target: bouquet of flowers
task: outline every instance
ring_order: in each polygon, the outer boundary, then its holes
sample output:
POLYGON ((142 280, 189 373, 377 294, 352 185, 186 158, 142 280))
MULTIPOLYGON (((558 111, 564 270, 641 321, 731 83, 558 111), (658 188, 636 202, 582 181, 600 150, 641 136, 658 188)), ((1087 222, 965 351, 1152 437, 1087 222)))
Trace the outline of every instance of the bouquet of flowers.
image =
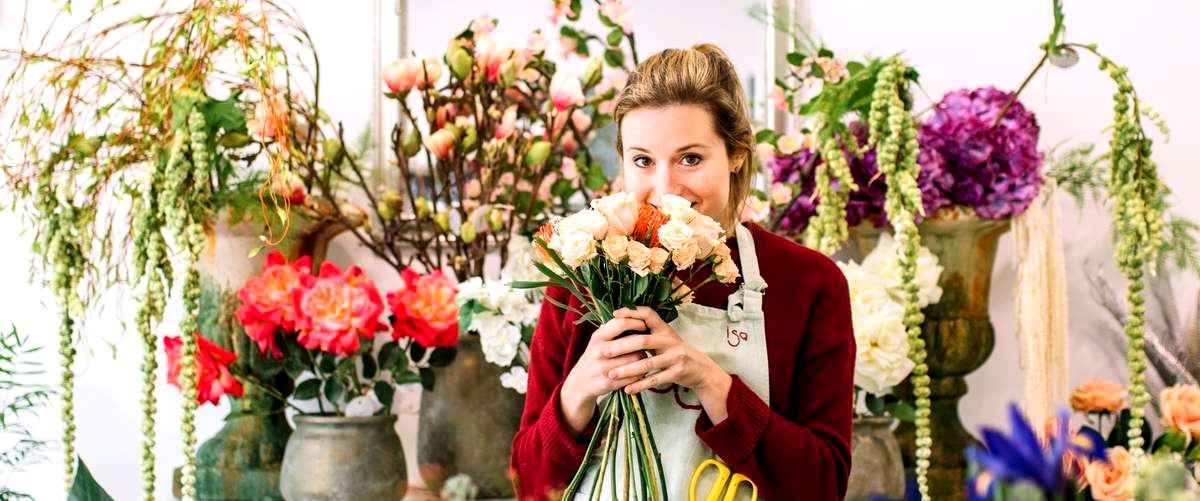
MULTIPOLYGON (((624 307, 650 307, 669 323, 678 316, 678 306, 691 300, 693 289, 712 281, 733 283, 739 274, 725 242, 725 231, 719 223, 693 209, 686 199, 666 194, 659 205, 639 205, 631 193, 621 192, 592 201, 592 207, 543 225, 533 239, 538 257, 534 264, 547 277, 544 281, 512 283, 515 288, 562 287, 571 292, 583 306, 579 321, 600 325, 613 318, 613 310, 624 307)), ((641 500, 652 494, 660 500, 665 489, 662 467, 640 396, 631 396, 615 390, 602 404, 596 431, 589 443, 587 457, 564 493, 564 499, 572 496, 592 462, 592 451, 602 437, 608 437, 603 444, 597 487, 607 478, 635 478, 640 484, 641 500), (634 458, 625 462, 623 477, 617 471, 616 455, 621 441, 634 458)))

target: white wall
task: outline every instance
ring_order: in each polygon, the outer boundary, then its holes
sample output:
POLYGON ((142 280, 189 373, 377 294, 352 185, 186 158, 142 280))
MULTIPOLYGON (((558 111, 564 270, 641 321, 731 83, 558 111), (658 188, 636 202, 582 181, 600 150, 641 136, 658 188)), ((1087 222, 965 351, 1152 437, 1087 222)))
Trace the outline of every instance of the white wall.
MULTIPOLYGON (((1049 23, 1048 1, 995 2, 939 0, 896 2, 856 0, 811 0, 809 7, 815 29, 840 54, 903 52, 921 70, 923 87, 934 97, 954 88, 991 84, 1014 88, 1036 60, 1049 23)), ((1199 187, 1188 149, 1200 136, 1200 114, 1191 91, 1193 78, 1200 77, 1200 62, 1187 51, 1199 45, 1200 3, 1177 1, 1138 5, 1112 0, 1068 1, 1067 24, 1071 40, 1099 41, 1103 50, 1128 65, 1142 99, 1156 106, 1172 128, 1172 142, 1157 145, 1156 156, 1183 215, 1200 219, 1199 187)), ((138 493, 139 343, 119 323, 133 314, 132 298, 113 296, 103 311, 86 320, 88 343, 77 371, 78 448, 101 483, 119 499, 134 499, 138 493)), ((324 75, 322 104, 355 135, 370 121, 373 81, 371 61, 371 3, 294 1, 321 51, 324 75)), ((745 15, 745 2, 631 1, 642 58, 661 48, 710 41, 723 46, 736 60, 744 80, 752 72, 761 80, 763 30, 745 15)), ((1103 210, 1078 211, 1068 205, 1064 211, 1072 313, 1071 383, 1093 375, 1118 376, 1116 367, 1092 339, 1100 315, 1090 297, 1084 277, 1098 267, 1115 280, 1103 210)), ((1037 113, 1043 128, 1043 149, 1065 140, 1099 140, 1108 119, 1110 84, 1086 57, 1074 70, 1049 72, 1033 81, 1022 100, 1037 113)), ((0 234, 13 236, 11 245, 0 247, 0 274, 10 284, 0 292, 0 328, 11 322, 46 346, 43 357, 54 373, 57 309, 49 293, 30 274, 29 234, 21 234, 21 215, 4 212, 0 214, 0 234)), ((1011 383, 1017 359, 1012 337, 1011 311, 1013 259, 1006 236, 996 263, 991 312, 997 331, 997 351, 985 367, 969 379, 972 389, 961 408, 968 427, 1001 422, 1004 402, 1018 398, 1021 389, 1011 383)), ((519 42, 532 27, 546 27, 547 1, 495 3, 478 0, 443 2, 412 0, 411 49, 440 56, 447 38, 479 14, 490 13, 501 20, 497 35, 519 42)), ((32 492, 37 499, 58 499, 61 469, 52 451, 49 463, 15 479, 0 471, 0 481, 32 492)), ((345 237, 336 242, 330 258, 341 263, 361 262, 384 289, 396 285, 396 278, 345 237)), ((179 431, 169 426, 159 426, 159 497, 168 497, 170 472, 179 462, 179 431)), ((21 12, 20 1, 0 2, 0 44, 12 48, 21 12)), ((159 391, 161 423, 178 422, 180 401, 175 389, 162 384, 159 391)), ((205 407, 199 415, 199 435, 203 440, 219 427, 224 411, 205 407)), ((1190 319, 1194 312, 1196 281, 1189 279, 1179 281, 1180 307, 1190 319)), ((31 426, 48 437, 58 437, 57 409, 51 409, 31 426)), ((395 34, 390 0, 384 8, 385 53, 393 54, 395 34)), ((46 5, 37 5, 34 25, 45 20, 46 5)), ((166 327, 178 318, 176 309, 170 310, 166 327)))

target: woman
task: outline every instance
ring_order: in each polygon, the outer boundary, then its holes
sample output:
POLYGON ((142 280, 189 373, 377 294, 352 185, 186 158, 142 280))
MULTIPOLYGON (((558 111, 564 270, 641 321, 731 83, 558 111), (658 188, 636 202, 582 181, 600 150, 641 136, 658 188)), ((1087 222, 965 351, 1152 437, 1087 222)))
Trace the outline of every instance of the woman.
POLYGON ((743 92, 732 63, 718 47, 705 44, 686 49, 667 49, 639 64, 618 99, 615 115, 623 187, 647 204, 668 193, 690 200, 694 208, 724 223, 742 277, 737 284, 708 283, 695 291, 694 303, 680 307, 680 318, 667 325, 649 308, 616 311, 615 318, 597 328, 575 323, 578 316, 553 304, 581 305, 563 289, 548 289, 531 348, 528 389, 521 426, 513 442, 512 465, 520 499, 557 499, 582 462, 596 420, 597 399, 616 389, 642 394, 661 455, 671 499, 687 499, 686 488, 693 470, 701 461, 714 455, 757 484, 760 499, 841 500, 849 474, 855 348, 846 279, 832 260, 753 224, 738 225, 739 210, 748 194, 755 165, 753 135, 743 92), (617 337, 626 332, 649 328, 650 335, 617 337))

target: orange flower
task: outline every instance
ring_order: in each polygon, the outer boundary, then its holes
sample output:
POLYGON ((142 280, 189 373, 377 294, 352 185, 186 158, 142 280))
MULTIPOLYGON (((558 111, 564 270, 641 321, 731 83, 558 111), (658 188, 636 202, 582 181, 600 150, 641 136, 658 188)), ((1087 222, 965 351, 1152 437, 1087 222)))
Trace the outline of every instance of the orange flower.
POLYGON ((1089 413, 1116 413, 1125 407, 1124 389, 1117 383, 1102 379, 1091 379, 1083 383, 1074 389, 1070 398, 1071 407, 1078 412, 1089 413))
POLYGON ((631 238, 632 238, 650 247, 659 247, 658 234, 659 228, 669 220, 668 216, 663 213, 655 206, 648 204, 644 204, 639 209, 638 215, 631 238))
POLYGON ((534 243, 533 248, 535 255, 539 262, 548 265, 553 262, 552 258, 546 249, 543 245, 548 246, 551 239, 554 233, 554 227, 552 223, 547 222, 540 226, 534 235, 536 239, 541 240, 541 244, 534 243))
POLYGON ((383 302, 376 287, 357 266, 352 266, 344 273, 332 262, 322 262, 319 278, 305 277, 312 284, 302 293, 296 295, 298 315, 297 326, 299 333, 297 340, 307 349, 319 349, 340 356, 350 355, 358 350, 360 337, 373 338, 375 332, 387 327, 378 321, 383 309, 383 302))
POLYGON ((1189 435, 1192 439, 1200 438, 1200 389, 1195 385, 1178 385, 1164 389, 1160 395, 1160 407, 1163 425, 1189 435))
POLYGON ((1132 500, 1132 488, 1133 476, 1131 472, 1132 457, 1124 447, 1119 446, 1108 449, 1108 462, 1094 461, 1089 464, 1086 469, 1086 477, 1091 489, 1092 497, 1098 501, 1121 501, 1132 500))
POLYGON ((275 335, 277 329, 294 332, 297 318, 295 295, 302 290, 304 277, 309 276, 312 260, 307 256, 302 257, 291 263, 277 250, 271 252, 265 259, 262 273, 247 280, 237 294, 241 304, 234 314, 243 327, 247 335, 256 342, 263 353, 270 353, 275 359, 282 358, 282 352, 276 344, 275 335))
POLYGON ((455 285, 439 270, 422 276, 410 268, 403 271, 401 275, 404 282, 404 288, 387 294, 387 299, 394 316, 394 339, 409 338, 426 347, 453 347, 458 341, 458 308, 455 301, 456 291, 455 285))

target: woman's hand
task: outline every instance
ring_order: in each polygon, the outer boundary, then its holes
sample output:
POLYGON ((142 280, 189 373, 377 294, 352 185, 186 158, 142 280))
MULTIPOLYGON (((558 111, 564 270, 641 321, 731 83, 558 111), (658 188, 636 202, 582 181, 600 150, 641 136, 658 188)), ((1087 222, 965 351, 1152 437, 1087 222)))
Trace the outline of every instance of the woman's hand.
POLYGON ((633 360, 610 370, 608 374, 610 379, 624 381, 632 378, 640 380, 625 387, 625 391, 631 395, 662 384, 673 383, 696 391, 702 405, 713 424, 721 422, 728 416, 726 402, 732 380, 731 376, 722 369, 707 355, 684 342, 673 329, 658 314, 648 307, 640 307, 636 309, 622 309, 614 311, 614 320, 626 320, 641 321, 650 331, 649 335, 630 336, 606 343, 603 355, 613 359, 649 350, 655 352, 654 356, 638 360, 633 360))
POLYGON ((583 354, 564 380, 560 394, 561 410, 574 434, 578 435, 585 430, 596 409, 598 399, 603 396, 637 381, 639 377, 612 378, 609 374, 613 368, 635 362, 644 357, 640 352, 632 353, 627 352, 616 355, 607 355, 612 351, 611 346, 615 338, 628 331, 642 330, 645 325, 641 320, 633 318, 615 318, 602 325, 593 333, 583 354))

